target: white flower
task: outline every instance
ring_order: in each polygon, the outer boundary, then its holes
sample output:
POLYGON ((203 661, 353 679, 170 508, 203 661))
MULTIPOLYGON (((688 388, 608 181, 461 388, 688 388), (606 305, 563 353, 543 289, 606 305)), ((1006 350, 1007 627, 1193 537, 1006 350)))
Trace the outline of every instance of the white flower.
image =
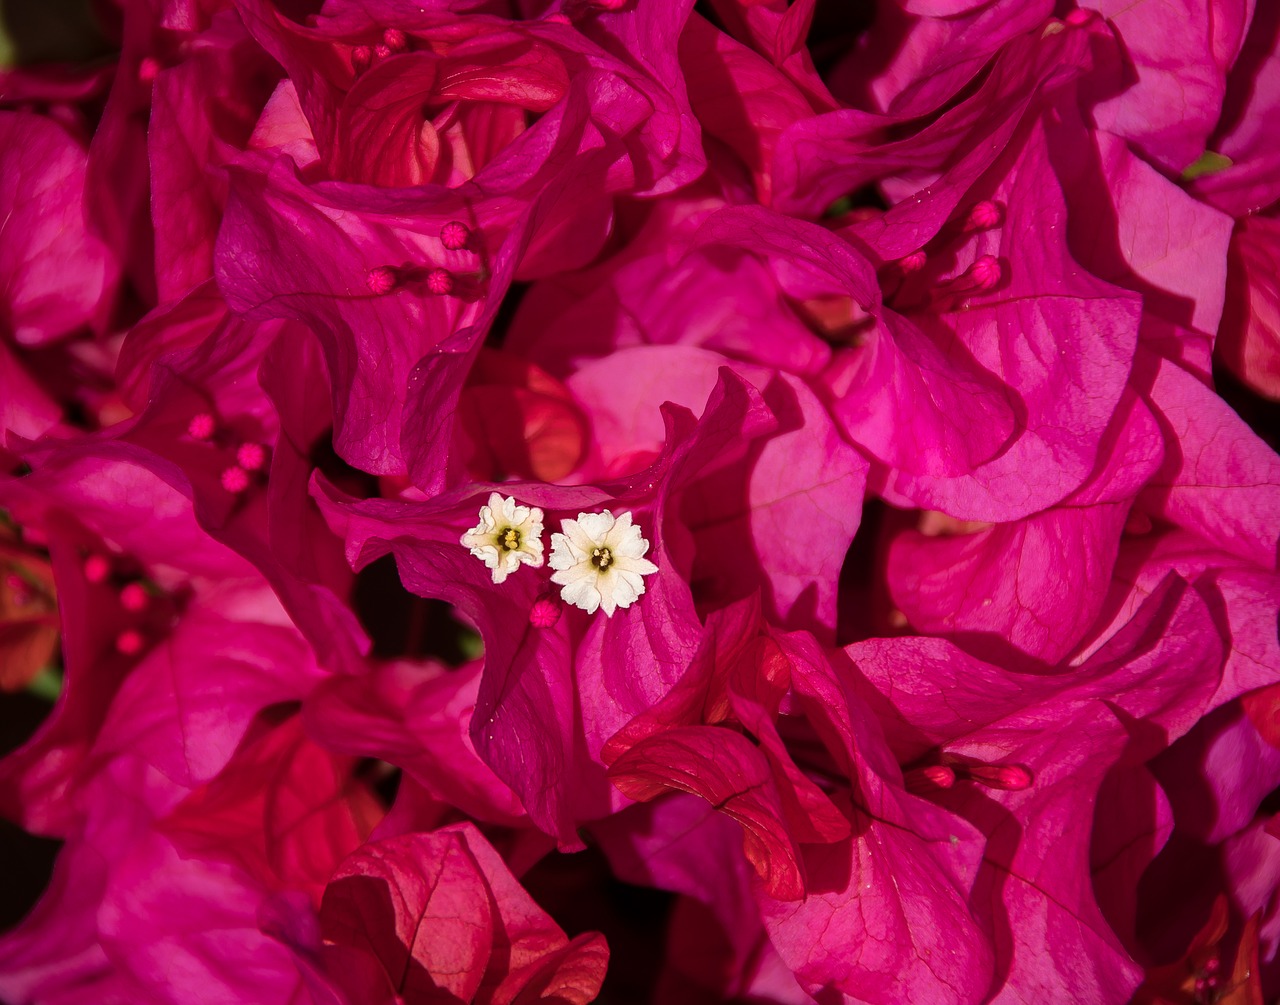
POLYGON ((627 608, 645 592, 643 576, 657 572, 657 566, 644 558, 650 543, 642 538, 640 528, 632 524, 631 512, 627 512, 616 518, 608 509, 600 513, 580 513, 577 520, 565 519, 562 523, 562 533, 552 533, 552 551, 548 564, 555 572, 550 579, 563 587, 561 595, 564 600, 592 614, 600 607, 610 617, 617 608, 627 608))
POLYGON ((461 537, 461 544, 469 548, 472 555, 482 560, 491 571, 494 584, 501 583, 523 563, 537 567, 543 565, 543 511, 538 507, 517 506, 513 497, 503 497, 496 492, 491 494, 487 505, 480 507, 478 524, 461 537))

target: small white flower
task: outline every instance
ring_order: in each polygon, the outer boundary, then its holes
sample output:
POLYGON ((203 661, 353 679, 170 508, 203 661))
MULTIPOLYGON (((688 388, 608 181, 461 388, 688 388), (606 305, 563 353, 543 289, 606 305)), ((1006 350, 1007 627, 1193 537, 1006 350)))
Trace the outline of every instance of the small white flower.
POLYGON ((543 511, 538 507, 517 506, 513 497, 503 497, 496 492, 491 494, 487 505, 480 507, 479 523, 461 537, 461 544, 469 548, 472 555, 482 560, 491 571, 494 584, 501 583, 523 563, 536 567, 543 565, 543 511))
POLYGON ((562 533, 552 533, 552 551, 548 564, 555 572, 550 579, 563 587, 561 593, 563 600, 590 613, 602 608, 606 616, 612 616, 616 608, 627 608, 645 592, 643 576, 657 572, 657 567, 644 557, 650 544, 641 535, 640 528, 632 524, 631 512, 627 512, 616 518, 608 509, 600 513, 580 513, 577 520, 565 519, 562 523, 562 533))

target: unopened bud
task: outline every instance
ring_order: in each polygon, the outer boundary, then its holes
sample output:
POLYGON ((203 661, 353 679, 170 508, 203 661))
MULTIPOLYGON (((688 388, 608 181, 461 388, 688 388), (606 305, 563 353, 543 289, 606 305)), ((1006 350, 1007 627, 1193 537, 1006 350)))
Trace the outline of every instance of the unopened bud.
POLYGON ((558 621, 561 615, 561 606, 552 596, 544 595, 537 598, 531 608, 529 616, 530 624, 538 628, 549 628, 554 626, 558 621))
POLYGON ((466 247, 470 237, 470 232, 464 224, 457 220, 446 223, 441 229, 440 238, 445 248, 452 251, 460 250, 466 247))
POLYGON ((898 260, 898 264, 904 273, 912 273, 917 272, 924 268, 927 262, 927 255, 925 251, 918 250, 898 260))
POLYGON ((396 284, 396 277, 394 272, 390 267, 380 266, 369 270, 366 279, 368 288, 376 295, 382 295, 392 290, 396 284))
POLYGON ((236 457, 238 466, 249 472, 254 472, 262 469, 266 460, 266 452, 264 447, 257 443, 247 442, 240 445, 237 450, 236 457))
POLYGON ((992 788, 1010 791, 1019 791, 1030 787, 1032 783, 1032 775, 1025 767, 1017 765, 972 765, 966 767, 966 773, 971 779, 992 788))
POLYGON ((210 413, 201 413, 194 416, 190 421, 187 429, 188 435, 197 440, 206 441, 212 438, 216 431, 216 421, 210 413))
POLYGON ((83 570, 86 580, 91 583, 96 584, 104 582, 111 573, 111 564, 107 558, 99 554, 92 554, 85 559, 83 570))
POLYGON ((970 269, 970 273, 979 290, 988 290, 994 288, 1000 281, 1002 277, 1002 268, 998 259, 990 255, 984 255, 977 260, 970 269))
POLYGON ((115 647, 118 652, 124 655, 135 655, 143 649, 145 641, 141 633, 133 629, 129 629, 120 633, 116 638, 115 647))
POLYGON ((248 472, 240 466, 236 465, 226 468, 222 473, 220 479, 223 489, 229 493, 234 494, 242 493, 249 487, 250 481, 248 472))
POLYGON ((134 582, 126 585, 121 589, 119 597, 121 605, 125 610, 135 613, 145 610, 149 602, 149 597, 145 588, 140 583, 134 582))
POLYGON ((432 293, 438 295, 449 295, 454 290, 454 278, 448 270, 438 268, 430 271, 426 279, 427 289, 432 293))
POLYGON ((1003 215, 1000 205, 990 200, 984 200, 975 204, 970 210, 966 223, 966 228, 973 230, 985 230, 998 226, 1002 221, 1003 215))

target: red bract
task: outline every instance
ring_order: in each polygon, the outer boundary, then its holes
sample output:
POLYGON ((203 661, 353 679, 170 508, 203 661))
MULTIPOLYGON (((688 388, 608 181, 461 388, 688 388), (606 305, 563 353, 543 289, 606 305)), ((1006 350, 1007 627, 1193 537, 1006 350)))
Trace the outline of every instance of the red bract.
POLYGON ((426 834, 410 834, 371 843, 339 866, 325 891, 320 917, 326 963, 360 1001, 415 1003, 447 1000, 502 1004, 549 999, 580 1005, 596 998, 609 954, 603 938, 593 932, 570 941, 524 892, 494 850, 473 826, 461 825, 426 834))
POLYGON ((154 224, 157 292, 161 302, 181 297, 191 287, 212 276, 214 246, 227 196, 226 165, 247 142, 261 104, 265 101, 274 77, 269 59, 251 43, 239 21, 223 13, 182 63, 156 72, 152 85, 150 122, 147 139, 151 176, 151 211, 154 224))
POLYGON ((1051 4, 1017 2, 975 3, 970 0, 913 0, 903 3, 879 3, 876 19, 856 47, 831 71, 831 85, 836 94, 854 108, 912 117, 935 112, 981 72, 990 59, 1014 39, 1045 27, 1051 4), (887 59, 867 59, 868 53, 892 53, 887 59))
POLYGON ((421 11, 409 18, 399 9, 336 7, 313 29, 297 25, 262 3, 247 0, 240 5, 252 32, 294 81, 322 155, 335 177, 395 186, 433 181, 456 185, 472 177, 501 151, 505 160, 542 160, 541 145, 532 131, 525 137, 526 112, 543 113, 562 102, 568 91, 625 131, 620 138, 636 158, 635 175, 642 189, 665 190, 696 175, 700 154, 692 144, 698 130, 680 105, 679 80, 665 80, 660 51, 675 40, 668 21, 683 21, 679 5, 666 5, 651 17, 635 11, 601 20, 598 30, 583 34, 553 22, 474 21, 464 27, 445 13, 421 11), (616 80, 612 90, 595 90, 591 81, 598 77, 616 80), (636 48, 624 48, 628 40, 647 48, 652 64, 636 48), (397 28, 384 28, 385 20, 395 20, 397 28), (385 31, 396 31, 389 46, 385 31))
POLYGON ((1228 268, 1227 301, 1215 349, 1222 360, 1247 384, 1259 393, 1274 400, 1280 397, 1280 301, 1280 290, 1277 286, 1277 266, 1280 262, 1280 220, 1261 217, 1243 220, 1233 236, 1228 268))
POLYGON ((1114 418, 1104 467, 1060 505, 1017 522, 950 534, 928 525, 900 536, 892 544, 887 572, 895 603, 916 628, 963 638, 972 649, 997 655, 1005 644, 1048 664, 1055 663, 1074 651, 1103 608, 1124 527, 1136 494, 1159 468, 1164 448, 1155 417, 1132 395, 1114 418))
POLYGON ((774 723, 781 700, 791 684, 791 667, 781 648, 760 633, 758 604, 746 602, 708 619, 707 631, 690 671, 663 700, 612 737, 602 752, 613 783, 630 798, 649 801, 668 789, 695 793, 743 825, 746 857, 754 866, 770 896, 783 900, 801 900, 806 894, 799 844, 828 843, 848 837, 849 825, 836 807, 791 759, 774 723), (736 731, 743 728, 752 739, 736 731))
POLYGON ((1210 706, 1224 656, 1206 604, 1183 584, 1171 581, 1145 604, 1133 620, 1078 669, 1045 676, 1013 675, 921 639, 909 646, 872 642, 850 647, 849 654, 883 701, 891 698, 902 720, 887 730, 900 760, 940 763, 977 783, 936 789, 933 799, 972 820, 987 836, 987 869, 977 886, 982 900, 1008 919, 1009 927, 997 946, 1008 993, 1027 995, 1031 990, 1064 987, 1089 1000, 1125 1001, 1142 976, 1108 925, 1088 890, 1089 831, 1076 823, 1094 802, 1098 785, 1112 766, 1148 759, 1189 729, 1210 706), (1140 735, 1125 724, 1140 720, 1147 725, 1140 735), (1079 958, 1091 961, 1088 971, 1076 966, 1079 958), (1006 766, 1010 772, 991 771, 988 766, 1006 766))
POLYGON ((308 697, 305 714, 309 727, 329 748, 358 755, 376 756, 401 768, 427 791, 479 820, 516 824, 525 814, 517 798, 477 755, 467 732, 480 685, 480 667, 450 670, 442 666, 423 666, 404 661, 380 666, 363 675, 333 678, 308 697))
POLYGON ((523 504, 570 516, 584 510, 632 511, 653 543, 649 556, 659 566, 639 604, 613 618, 597 619, 569 610, 548 629, 531 626, 530 609, 545 586, 534 570, 513 578, 496 592, 486 567, 458 546, 458 535, 474 521, 478 499, 472 491, 441 496, 430 503, 353 502, 320 485, 316 494, 332 524, 346 537, 349 558, 358 566, 394 552, 405 586, 421 595, 449 600, 478 628, 485 645, 485 668, 470 729, 476 750, 521 799, 532 820, 568 848, 580 846, 574 823, 607 813, 612 802, 598 757, 603 743, 633 715, 657 701, 681 675, 698 641, 697 619, 689 589, 679 571, 687 562, 687 538, 671 508, 671 498, 742 431, 767 428, 770 420, 763 403, 749 385, 725 371, 699 422, 682 408, 664 408, 667 430, 663 454, 651 465, 625 479, 596 488, 512 483, 502 487, 523 504), (553 781, 569 775, 577 779, 576 786, 562 788, 553 781))
POLYGON ((867 1002, 890 1002, 904 998, 981 1001, 993 975, 993 945, 970 901, 982 854, 981 838, 964 820, 903 790, 899 767, 870 711, 853 692, 854 679, 838 670, 810 640, 793 636, 784 647, 792 660, 799 703, 843 781, 837 802, 852 823, 852 837, 836 844, 806 849, 805 862, 811 894, 800 904, 760 899, 766 929, 783 959, 811 995, 834 989, 867 1002), (860 951, 850 955, 842 946, 857 945, 860 951))
POLYGON ((507 477, 534 478, 546 481, 559 481, 576 470, 586 449, 586 420, 571 394, 563 385, 537 367, 517 357, 490 350, 481 350, 459 400, 459 416, 451 455, 473 480, 494 481, 507 477))
POLYGON ((247 739, 229 763, 211 782, 193 791, 166 819, 161 828, 188 855, 230 858, 269 888, 293 889, 307 894, 316 908, 333 869, 349 852, 359 847, 382 816, 382 809, 361 780, 352 777, 350 761, 329 753, 305 737, 297 716, 247 739))
POLYGON ((40 346, 87 325, 100 326, 109 307, 119 266, 116 252, 90 231, 86 215, 86 158, 83 147, 63 125, 33 113, 0 112, 0 217, 5 221, 0 247, 0 286, 5 291, 0 306, 6 338, 26 347, 40 346))
POLYGON ((1236 59, 1253 12, 1244 0, 1213 3, 1144 4, 1134 7, 1102 0, 1080 4, 1101 14, 1123 44, 1125 60, 1137 79, 1121 93, 1100 104, 1095 112, 1099 128, 1128 140, 1135 149, 1175 173, 1191 165, 1204 151, 1226 95, 1226 71, 1236 59), (1177 31, 1165 33, 1166 17, 1175 13, 1179 23, 1177 31))

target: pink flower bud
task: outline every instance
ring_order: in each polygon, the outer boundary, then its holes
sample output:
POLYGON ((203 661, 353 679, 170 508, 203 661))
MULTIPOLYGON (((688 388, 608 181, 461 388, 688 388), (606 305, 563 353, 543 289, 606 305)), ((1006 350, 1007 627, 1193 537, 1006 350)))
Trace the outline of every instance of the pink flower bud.
POLYGON ((918 250, 898 260, 898 264, 904 273, 913 273, 923 269, 927 262, 927 254, 922 250, 918 250))
POLYGON ((955 772, 949 767, 945 765, 931 765, 909 771, 904 775, 904 782, 908 791, 918 794, 924 794, 937 789, 949 789, 955 784, 956 778, 955 772))
POLYGON ((1030 787, 1032 783, 1032 775, 1026 768, 1018 765, 977 765, 967 766, 966 773, 971 779, 992 788, 1010 791, 1019 791, 1030 787))
POLYGON ((382 295, 392 290, 396 284, 396 277, 394 272, 390 267, 380 266, 369 270, 366 279, 369 290, 376 295, 382 295))
POLYGON ((990 200, 984 200, 975 204, 970 210, 966 223, 966 229, 975 230, 986 230, 997 226, 1002 222, 1003 212, 998 204, 990 200))
POLYGON ((969 271, 976 285, 979 290, 988 290, 994 288, 1000 281, 1002 277, 1002 268, 998 259, 990 255, 986 255, 979 258, 971 267, 969 271))
POLYGON ((427 287, 430 292, 437 295, 449 295, 454 290, 454 280, 452 274, 447 270, 439 268, 430 271, 426 280, 427 287))
POLYGON ((554 626, 558 621, 561 615, 561 606, 552 596, 544 595, 537 598, 531 608, 529 616, 530 624, 538 628, 549 628, 554 626))
POLYGON ((148 606, 149 598, 147 591, 140 583, 132 582, 122 588, 119 595, 121 605, 125 610, 136 613, 143 611, 148 606))
POLYGON ((124 655, 136 655, 143 649, 145 641, 141 633, 134 629, 129 629, 120 633, 115 639, 115 647, 118 652, 124 655))
POLYGON ((190 420, 187 431, 192 438, 202 441, 210 440, 216 432, 216 421, 213 415, 206 413, 199 413, 190 420))
POLYGON ((446 249, 454 251, 465 248, 470 238, 470 232, 464 224, 457 220, 446 223, 441 229, 440 236, 442 243, 446 249))
POLYGON ((224 490, 232 494, 238 494, 243 492, 249 487, 250 481, 248 472, 242 467, 236 465, 227 468, 222 472, 220 480, 224 490))
POLYGON ((111 564, 107 558, 99 554, 92 554, 85 559, 83 570, 86 580, 91 583, 96 584, 104 582, 111 573, 111 564))
POLYGON ((236 457, 238 466, 249 472, 255 472, 262 469, 266 460, 266 452, 263 446, 257 443, 245 442, 237 450, 236 457))

